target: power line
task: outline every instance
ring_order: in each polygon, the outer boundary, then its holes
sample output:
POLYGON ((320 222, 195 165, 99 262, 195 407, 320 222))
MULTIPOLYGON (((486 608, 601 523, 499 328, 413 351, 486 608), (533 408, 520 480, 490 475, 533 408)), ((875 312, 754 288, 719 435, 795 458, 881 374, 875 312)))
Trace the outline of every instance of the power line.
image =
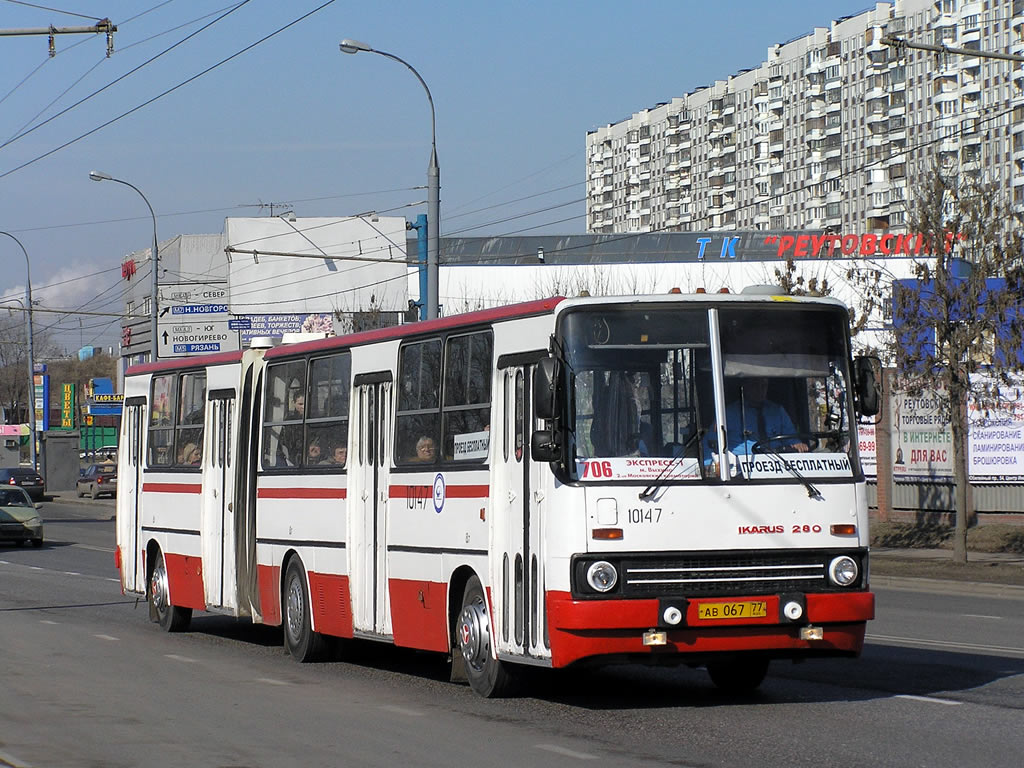
MULTIPOLYGON (((189 84, 221 66, 254 48, 335 2, 337 0, 328 0, 326 2, 309 12, 297 18, 262 38, 172 87, 145 101, 125 112, 68 141, 63 144, 0 174, 1 179, 62 150, 157 101, 167 95, 189 84)), ((243 4, 251 0, 243 0, 243 4)))
MULTIPOLYGON (((217 18, 127 72, 71 105, 29 129, 21 132, 0 145, 0 150, 58 118, 137 72, 204 31, 231 14, 252 0, 242 0, 241 2, 217 18)), ((69 143, 80 140, 83 136, 69 143)), ((119 117, 109 122, 115 122, 119 117)), ((47 157, 51 152, 41 157, 47 157)), ((108 122, 101 127, 111 124, 108 122)), ((68 145, 64 145, 58 149, 61 149, 68 145)))

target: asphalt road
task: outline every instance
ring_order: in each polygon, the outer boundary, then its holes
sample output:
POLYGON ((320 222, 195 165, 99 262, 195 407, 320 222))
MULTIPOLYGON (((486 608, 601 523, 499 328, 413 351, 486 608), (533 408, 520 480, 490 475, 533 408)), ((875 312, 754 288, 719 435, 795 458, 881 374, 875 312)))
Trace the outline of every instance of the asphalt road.
POLYGON ((0 546, 0 767, 125 766, 543 766, 610 763, 619 766, 1017 766, 1024 743, 1024 600, 1001 597, 878 589, 878 618, 869 625, 869 642, 861 659, 774 664, 758 695, 737 699, 718 693, 702 670, 629 667, 561 674, 538 671, 522 698, 488 702, 445 680, 446 668, 437 656, 357 643, 340 662, 296 665, 283 651, 280 631, 212 615, 197 615, 190 632, 169 636, 147 621, 146 606, 121 596, 113 561, 111 503, 59 501, 44 504, 47 544, 41 549, 0 546))

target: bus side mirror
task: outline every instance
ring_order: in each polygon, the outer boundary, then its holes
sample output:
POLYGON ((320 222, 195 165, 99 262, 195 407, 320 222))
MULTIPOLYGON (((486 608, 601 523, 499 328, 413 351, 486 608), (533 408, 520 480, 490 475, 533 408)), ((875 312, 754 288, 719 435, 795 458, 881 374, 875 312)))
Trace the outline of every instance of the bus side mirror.
POLYGON ((879 413, 880 407, 879 381, 876 375, 876 369, 880 369, 880 362, 877 357, 861 356, 854 360, 854 372, 858 411, 863 416, 874 416, 879 413))
POLYGON ((551 462, 558 461, 561 457, 561 452, 558 444, 555 439, 553 431, 549 430, 536 430, 531 437, 531 456, 534 461, 541 462, 551 462))
POLYGON ((535 368, 533 378, 533 392, 534 414, 538 419, 551 419, 555 417, 556 405, 557 378, 556 361, 551 357, 540 359, 535 368))

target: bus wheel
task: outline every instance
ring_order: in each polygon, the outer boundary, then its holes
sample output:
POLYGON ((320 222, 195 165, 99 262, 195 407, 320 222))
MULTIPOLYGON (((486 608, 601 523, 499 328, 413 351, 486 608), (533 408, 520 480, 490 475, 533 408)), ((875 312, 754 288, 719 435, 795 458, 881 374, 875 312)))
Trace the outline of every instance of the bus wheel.
POLYGON ((150 581, 148 593, 150 619, 159 624, 161 628, 168 632, 175 632, 184 631, 189 625, 193 610, 172 605, 170 601, 168 576, 162 552, 158 552, 150 581))
POLYGON ((284 641, 288 653, 299 662, 317 661, 324 657, 327 649, 326 637, 313 631, 309 607, 310 605, 305 571, 298 557, 293 557, 289 562, 286 572, 283 596, 283 609, 284 641))
POLYGON ((707 670, 712 681, 719 689, 726 692, 736 694, 750 693, 757 689, 765 678, 769 665, 769 660, 764 658, 734 658, 707 664, 707 670))
POLYGON ((509 665, 500 661, 493 655, 489 615, 482 586, 477 576, 469 578, 465 589, 461 611, 456 629, 458 646, 463 658, 466 676, 473 691, 486 698, 507 696, 513 692, 515 685, 515 676, 509 665))

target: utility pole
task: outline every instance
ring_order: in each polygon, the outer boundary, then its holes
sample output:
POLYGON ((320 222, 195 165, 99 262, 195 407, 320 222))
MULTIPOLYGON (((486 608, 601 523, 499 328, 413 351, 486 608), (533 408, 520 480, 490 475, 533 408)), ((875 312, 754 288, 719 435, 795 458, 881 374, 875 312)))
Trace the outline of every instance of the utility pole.
POLYGON ((49 55, 52 59, 56 55, 55 42, 55 36, 62 34, 106 34, 107 42, 107 57, 111 57, 113 50, 113 33, 117 31, 117 27, 110 20, 105 18, 97 21, 96 25, 88 26, 66 27, 56 27, 52 26, 40 28, 31 28, 0 30, 0 36, 21 36, 46 35, 49 39, 49 55))
POLYGON ((1024 56, 984 51, 974 49, 909 42, 902 38, 889 35, 882 37, 881 43, 896 48, 898 53, 901 49, 911 49, 929 51, 937 53, 953 54, 971 57, 989 58, 1017 62, 1024 62, 1024 56))

